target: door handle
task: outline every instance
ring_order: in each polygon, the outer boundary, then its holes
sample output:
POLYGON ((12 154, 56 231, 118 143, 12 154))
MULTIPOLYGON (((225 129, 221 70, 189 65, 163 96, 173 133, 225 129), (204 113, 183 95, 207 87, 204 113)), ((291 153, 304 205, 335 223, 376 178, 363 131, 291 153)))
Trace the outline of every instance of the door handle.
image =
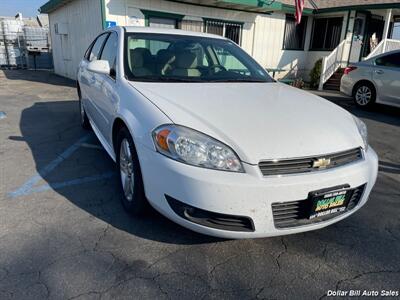
POLYGON ((378 74, 384 74, 384 71, 382 70, 375 70, 375 73, 378 74))

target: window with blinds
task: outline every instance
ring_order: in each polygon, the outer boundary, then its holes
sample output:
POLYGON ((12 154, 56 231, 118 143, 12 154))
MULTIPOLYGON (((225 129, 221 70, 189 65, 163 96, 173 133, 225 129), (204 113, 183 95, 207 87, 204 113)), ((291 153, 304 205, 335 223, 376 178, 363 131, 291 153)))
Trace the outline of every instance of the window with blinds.
POLYGON ((314 19, 313 27, 313 31, 311 39, 311 45, 310 50, 333 50, 340 42, 342 28, 343 18, 341 17, 336 17, 334 18, 318 18, 314 19))
POLYGON ((234 23, 217 20, 206 20, 204 26, 204 30, 205 32, 223 36, 231 40, 240 45, 241 44, 241 40, 242 30, 243 24, 238 23, 234 23))
POLYGON ((286 15, 285 29, 284 34, 283 49, 288 50, 304 50, 304 46, 306 33, 307 23, 307 17, 303 16, 300 24, 296 25, 295 18, 293 15, 286 15))

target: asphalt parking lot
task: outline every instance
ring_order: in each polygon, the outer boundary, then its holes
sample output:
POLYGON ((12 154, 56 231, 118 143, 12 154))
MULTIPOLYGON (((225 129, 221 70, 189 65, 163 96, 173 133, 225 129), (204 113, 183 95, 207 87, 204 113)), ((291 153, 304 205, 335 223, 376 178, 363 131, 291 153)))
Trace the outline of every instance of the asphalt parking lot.
POLYGON ((0 110, 7 114, 0 122, 0 299, 89 299, 140 298, 163 299, 171 298, 190 299, 301 299, 325 298, 328 290, 400 290, 400 109, 378 106, 375 111, 360 111, 347 98, 329 93, 321 94, 363 119, 368 125, 371 145, 378 153, 380 160, 380 170, 377 182, 369 201, 359 212, 339 223, 318 231, 282 237, 247 240, 222 240, 200 235, 182 228, 153 211, 145 218, 135 219, 125 213, 120 203, 121 191, 114 165, 92 133, 82 130, 79 123, 78 103, 74 83, 45 72, 17 71, 0 71, 0 110))

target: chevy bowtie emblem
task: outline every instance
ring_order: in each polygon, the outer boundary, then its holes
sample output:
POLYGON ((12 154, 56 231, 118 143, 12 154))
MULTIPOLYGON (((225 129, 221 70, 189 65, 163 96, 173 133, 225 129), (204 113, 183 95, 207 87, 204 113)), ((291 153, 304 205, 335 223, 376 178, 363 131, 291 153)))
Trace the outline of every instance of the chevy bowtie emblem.
POLYGON ((317 160, 314 160, 313 163, 313 168, 323 169, 327 167, 331 164, 331 160, 329 159, 321 158, 317 160))

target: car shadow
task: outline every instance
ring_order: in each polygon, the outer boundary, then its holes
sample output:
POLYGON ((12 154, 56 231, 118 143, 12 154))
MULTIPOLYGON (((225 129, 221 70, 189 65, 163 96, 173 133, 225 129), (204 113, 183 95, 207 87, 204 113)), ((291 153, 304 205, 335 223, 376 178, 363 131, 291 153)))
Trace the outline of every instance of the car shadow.
POLYGON ((51 71, 43 70, 1 70, 5 78, 9 80, 20 80, 36 82, 54 85, 59 86, 64 86, 75 87, 76 85, 76 81, 60 76, 56 74, 51 71))
POLYGON ((142 238, 168 243, 179 244, 197 244, 217 242, 223 240, 198 234, 188 230, 170 221, 151 208, 146 216, 138 218, 132 216, 125 212, 120 201, 122 194, 118 175, 113 161, 101 146, 93 132, 83 130, 79 123, 78 100, 38 102, 22 111, 20 122, 20 129, 23 136, 9 136, 14 141, 25 141, 32 152, 38 174, 42 177, 44 182, 38 182, 26 189, 17 190, 14 195, 24 195, 49 190, 55 191, 76 206, 93 216, 119 229, 142 238))
POLYGON ((363 109, 355 105, 352 98, 343 95, 338 92, 325 92, 325 94, 320 96, 344 108, 352 113, 358 117, 364 118, 370 120, 388 124, 389 125, 400 126, 400 108, 381 104, 376 104, 370 108, 366 109, 363 109))

